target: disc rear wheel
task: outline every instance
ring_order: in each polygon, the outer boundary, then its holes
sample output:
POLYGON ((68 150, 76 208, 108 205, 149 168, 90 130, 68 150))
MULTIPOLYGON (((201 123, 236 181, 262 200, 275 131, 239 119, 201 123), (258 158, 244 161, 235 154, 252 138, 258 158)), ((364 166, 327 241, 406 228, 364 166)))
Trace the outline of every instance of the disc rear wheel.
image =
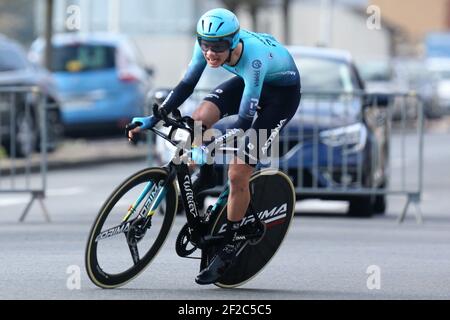
MULTIPOLYGON (((251 204, 243 220, 241 227, 242 228, 248 224, 255 223, 255 219, 252 213, 256 214, 264 225, 263 235, 260 239, 252 240, 247 240, 241 247, 235 260, 230 268, 220 280, 215 284, 220 287, 226 288, 235 287, 242 285, 254 277, 266 266, 276 253, 281 245, 287 233, 293 218, 295 206, 295 191, 291 180, 283 173, 277 170, 271 169, 265 169, 254 173, 250 180, 251 204)), ((224 207, 218 216, 211 230, 211 235, 218 235, 223 233, 225 229, 227 212, 227 207, 224 207)), ((207 257, 207 260, 213 256, 213 249, 207 257)))

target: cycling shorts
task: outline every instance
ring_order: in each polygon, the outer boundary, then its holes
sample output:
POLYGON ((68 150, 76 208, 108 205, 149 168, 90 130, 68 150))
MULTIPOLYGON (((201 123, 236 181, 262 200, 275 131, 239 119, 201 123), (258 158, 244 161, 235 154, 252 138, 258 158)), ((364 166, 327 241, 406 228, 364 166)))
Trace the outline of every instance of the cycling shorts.
MULTIPOLYGON (((236 152, 237 156, 246 163, 255 166, 257 162, 267 155, 271 145, 280 131, 292 118, 298 109, 301 97, 300 82, 296 85, 288 86, 275 86, 264 83, 257 108, 257 115, 251 127, 258 133, 260 129, 266 130, 267 139, 264 140, 264 135, 256 134, 256 147, 254 137, 245 136, 245 141, 236 152)), ((236 76, 219 85, 209 94, 203 99, 215 104, 220 111, 220 118, 238 114, 242 96, 244 89, 244 80, 240 77, 236 76)))

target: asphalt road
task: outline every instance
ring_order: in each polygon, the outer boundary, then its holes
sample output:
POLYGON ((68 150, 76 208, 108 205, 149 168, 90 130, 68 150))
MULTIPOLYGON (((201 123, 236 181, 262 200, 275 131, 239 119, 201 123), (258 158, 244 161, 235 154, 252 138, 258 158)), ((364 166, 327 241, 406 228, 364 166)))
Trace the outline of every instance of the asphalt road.
MULTIPOLYGON (((346 205, 341 203, 324 204, 311 201, 298 204, 299 212, 281 249, 268 266, 258 276, 241 288, 226 290, 211 286, 198 286, 194 281, 198 268, 198 260, 182 259, 177 256, 174 249, 175 238, 184 221, 181 217, 177 217, 168 240, 158 256, 146 271, 123 288, 112 290, 103 290, 96 287, 89 281, 84 268, 84 250, 90 226, 102 203, 120 181, 146 164, 140 161, 124 164, 116 164, 50 172, 48 180, 48 198, 44 201, 52 218, 52 223, 45 223, 37 202, 33 207, 25 223, 17 223, 28 198, 20 195, 1 195, 0 200, 0 299, 222 299, 231 301, 237 299, 450 299, 450 214, 448 210, 450 206, 450 149, 448 145, 450 133, 432 133, 425 137, 424 193, 421 205, 425 223, 419 226, 414 219, 414 207, 411 207, 404 224, 399 225, 396 221, 405 202, 403 197, 389 197, 388 214, 370 219, 350 219, 345 216, 346 205)), ((414 170, 415 165, 411 164, 407 170, 414 170)))

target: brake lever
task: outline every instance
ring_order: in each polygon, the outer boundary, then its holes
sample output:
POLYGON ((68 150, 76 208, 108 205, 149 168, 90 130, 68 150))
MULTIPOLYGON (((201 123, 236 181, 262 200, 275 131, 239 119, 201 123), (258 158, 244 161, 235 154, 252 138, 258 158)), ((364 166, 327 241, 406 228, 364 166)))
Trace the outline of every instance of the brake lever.
POLYGON ((194 130, 194 119, 188 116, 184 116, 181 120, 187 124, 190 129, 194 130))
POLYGON ((152 110, 153 112, 153 116, 158 119, 161 119, 159 111, 159 105, 155 103, 154 102, 152 110))
POLYGON ((130 131, 138 127, 142 126, 142 123, 140 122, 133 122, 135 123, 130 123, 125 126, 125 131, 127 139, 134 145, 137 145, 139 138, 138 140, 138 135, 133 135, 133 138, 130 138, 128 134, 129 134, 130 131))
POLYGON ((179 110, 178 109, 174 109, 176 110, 172 111, 172 115, 174 119, 178 121, 182 121, 184 119, 181 116, 181 114, 179 110))

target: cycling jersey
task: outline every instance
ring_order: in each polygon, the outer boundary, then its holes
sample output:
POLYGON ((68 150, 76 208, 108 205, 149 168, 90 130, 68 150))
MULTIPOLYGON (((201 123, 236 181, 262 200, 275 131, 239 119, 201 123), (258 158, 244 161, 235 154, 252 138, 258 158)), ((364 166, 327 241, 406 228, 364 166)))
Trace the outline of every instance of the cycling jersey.
MULTIPOLYGON (((222 67, 242 78, 245 84, 239 108, 239 126, 245 130, 250 126, 256 111, 259 101, 263 84, 282 87, 289 86, 299 86, 300 76, 294 61, 287 49, 282 45, 272 36, 268 34, 256 33, 241 29, 240 34, 240 41, 243 45, 241 57, 236 64, 232 66, 225 64, 222 67)), ((201 75, 207 64, 200 47, 197 41, 196 42, 191 61, 185 74, 181 82, 177 85, 162 105, 170 112, 181 105, 192 93, 201 76, 201 75)))

